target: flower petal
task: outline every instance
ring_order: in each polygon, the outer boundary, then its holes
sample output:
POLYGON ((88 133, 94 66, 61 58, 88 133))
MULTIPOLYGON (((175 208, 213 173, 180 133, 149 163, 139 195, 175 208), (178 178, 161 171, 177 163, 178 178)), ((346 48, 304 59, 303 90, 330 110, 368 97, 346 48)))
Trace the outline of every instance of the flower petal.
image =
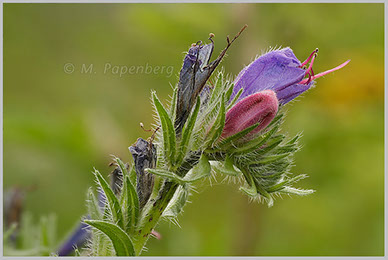
POLYGON ((277 92, 276 94, 281 104, 285 104, 292 100, 301 94, 309 89, 313 86, 315 82, 314 81, 310 81, 310 83, 306 84, 294 84, 277 92))
POLYGON ((300 67, 301 63, 295 56, 290 48, 285 48, 280 50, 272 51, 258 58, 240 72, 235 81, 235 85, 231 99, 233 98, 241 88, 245 89, 239 99, 242 99, 250 95, 260 91, 270 89, 276 91, 282 90, 283 88, 301 81, 305 75, 305 70, 300 67))

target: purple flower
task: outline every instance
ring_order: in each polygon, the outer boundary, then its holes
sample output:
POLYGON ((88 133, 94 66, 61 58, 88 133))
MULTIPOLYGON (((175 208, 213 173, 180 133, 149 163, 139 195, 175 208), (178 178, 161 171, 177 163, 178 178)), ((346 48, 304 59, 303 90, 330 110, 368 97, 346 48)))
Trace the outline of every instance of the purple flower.
POLYGON ((270 90, 265 90, 260 92, 250 95, 244 98, 236 104, 226 113, 225 124, 221 137, 222 138, 226 138, 239 132, 257 123, 261 123, 244 138, 249 139, 262 130, 266 128, 276 115, 278 108, 278 100, 274 91, 270 90))
MULTIPOLYGON (((91 229, 89 225, 83 222, 83 219, 79 224, 73 231, 66 240, 64 240, 57 251, 58 256, 67 256, 73 253, 75 248, 79 248, 83 246, 86 242, 87 240, 91 238, 91 229)), ((104 210, 104 208, 106 204, 106 197, 104 193, 100 190, 98 192, 98 200, 101 211, 102 213, 104 210)), ((89 214, 88 216, 84 217, 84 219, 90 219, 90 218, 89 214)))
POLYGON ((83 222, 81 222, 73 232, 69 238, 64 242, 58 250, 57 254, 59 255, 57 256, 67 256, 71 254, 74 250, 76 248, 78 248, 82 246, 89 238, 90 240, 90 226, 83 222))
POLYGON ((241 71, 234 81, 235 85, 231 99, 233 98, 242 87, 244 89, 242 94, 239 98, 239 100, 258 92, 265 90, 273 90, 281 104, 285 104, 292 100, 313 86, 315 79, 339 69, 345 66, 350 60, 332 69, 315 75, 312 68, 318 49, 314 50, 306 60, 302 63, 298 60, 291 49, 287 47, 283 49, 269 52, 259 57, 241 71))

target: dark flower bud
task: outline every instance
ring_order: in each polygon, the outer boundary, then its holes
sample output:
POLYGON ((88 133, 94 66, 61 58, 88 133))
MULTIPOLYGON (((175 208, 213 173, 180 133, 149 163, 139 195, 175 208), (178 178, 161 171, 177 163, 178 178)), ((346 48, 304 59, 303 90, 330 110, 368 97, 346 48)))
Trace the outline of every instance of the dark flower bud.
POLYGON ((137 191, 139 199, 139 204, 141 209, 145 205, 151 195, 154 183, 154 175, 144 170, 147 168, 155 168, 157 159, 156 145, 153 144, 141 138, 138 138, 136 144, 130 147, 129 149, 132 154, 134 161, 137 178, 137 191))
POLYGON ((236 36, 230 41, 228 36, 227 39, 227 45, 226 47, 215 60, 209 63, 214 47, 214 43, 212 39, 215 35, 210 33, 210 39, 211 43, 203 46, 201 41, 200 41, 192 45, 184 59, 183 65, 180 73, 178 85, 178 92, 177 96, 175 126, 177 135, 179 135, 188 117, 197 97, 201 92, 210 76, 219 64, 234 40, 236 40, 242 32, 247 26, 244 26, 236 36))

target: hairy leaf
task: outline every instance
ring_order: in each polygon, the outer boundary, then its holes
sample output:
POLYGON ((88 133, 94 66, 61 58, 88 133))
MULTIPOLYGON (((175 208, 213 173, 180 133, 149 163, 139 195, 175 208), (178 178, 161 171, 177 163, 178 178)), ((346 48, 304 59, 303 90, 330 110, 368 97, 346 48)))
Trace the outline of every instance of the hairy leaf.
POLYGON ((225 102, 228 103, 229 103, 230 98, 233 92, 234 84, 232 83, 230 84, 229 85, 229 86, 225 93, 225 102))
POLYGON ((181 140, 178 157, 177 160, 177 165, 181 164, 186 154, 189 142, 192 135, 193 130, 198 114, 201 102, 199 97, 198 96, 197 101, 195 107, 190 117, 186 123, 183 129, 182 139, 181 140))
POLYGON ((94 219, 102 219, 102 214, 100 206, 98 201, 92 189, 90 188, 88 192, 87 200, 87 204, 88 212, 91 218, 94 219))
POLYGON ((241 154, 248 153, 252 151, 256 150, 262 146, 278 129, 279 126, 276 126, 268 132, 263 135, 259 136, 254 139, 250 140, 249 142, 235 148, 231 148, 230 151, 232 153, 237 154, 241 154))
POLYGON ((303 196, 311 194, 315 192, 314 190, 309 190, 299 189, 291 187, 285 186, 284 188, 276 192, 291 195, 296 195, 303 196))
POLYGON ((191 183, 197 181, 201 179, 209 176, 211 171, 211 167, 207 157, 205 154, 202 154, 198 163, 186 176, 182 178, 173 172, 168 171, 163 169, 145 169, 149 172, 158 176, 164 177, 169 179, 177 183, 182 185, 186 183, 191 183))
POLYGON ((225 125, 225 106, 224 99, 225 101, 225 96, 223 95, 221 100, 220 105, 219 111, 216 119, 208 133, 205 142, 204 146, 205 148, 209 148, 213 146, 216 140, 220 137, 222 132, 225 125))
POLYGON ((233 99, 227 107, 226 109, 227 111, 233 106, 234 106, 238 99, 241 95, 243 91, 243 88, 241 88, 234 97, 233 99))
POLYGON ((297 176, 296 176, 292 178, 287 179, 281 182, 276 184, 269 188, 267 188, 267 191, 270 192, 275 192, 280 190, 284 188, 284 186, 285 186, 298 182, 298 181, 307 177, 307 175, 302 174, 297 176))
POLYGON ((135 190, 131 182, 130 181, 128 174, 124 179, 125 186, 127 186, 125 194, 123 191, 123 197, 126 197, 125 198, 122 205, 123 206, 124 218, 126 220, 125 231, 130 232, 128 231, 132 231, 136 224, 138 219, 139 213, 139 202, 136 191, 135 190))
POLYGON ((183 182, 187 182, 189 183, 194 182, 201 179, 209 176, 211 172, 211 165, 210 165, 208 157, 203 153, 200 158, 198 164, 194 166, 192 170, 183 178, 183 182))
POLYGON ((224 162, 225 163, 220 163, 218 162, 214 164, 212 162, 212 168, 217 172, 226 175, 235 176, 235 177, 240 175, 243 173, 239 170, 234 168, 233 161, 230 157, 227 157, 224 162))
POLYGON ((224 88, 223 83, 223 76, 222 72, 219 72, 217 76, 217 80, 213 89, 212 90, 211 96, 209 102, 209 104, 211 104, 215 102, 217 102, 217 100, 222 92, 224 88))
POLYGON ((175 161, 176 139, 176 135, 174 127, 170 117, 169 116, 167 112, 159 100, 156 95, 154 91, 152 94, 153 96, 153 100, 159 116, 162 126, 163 135, 164 147, 165 158, 167 162, 168 162, 170 166, 174 165, 175 161))
POLYGON ((261 165, 270 164, 277 161, 282 159, 290 155, 290 153, 285 153, 283 154, 275 155, 271 155, 267 156, 260 160, 250 161, 249 164, 251 166, 259 166, 261 165))
POLYGON ((176 113, 176 109, 177 95, 178 89, 176 86, 173 91, 173 94, 170 107, 169 112, 170 118, 175 118, 176 113))
POLYGON ((226 138, 219 142, 219 143, 217 146, 221 147, 221 149, 226 149, 234 144, 232 143, 242 138, 250 132, 260 125, 260 123, 257 123, 233 135, 226 138))
POLYGON ((93 220, 84 220, 85 223, 99 230, 108 236, 112 242, 114 248, 117 256, 134 256, 135 254, 134 248, 131 240, 127 234, 117 225, 105 221, 93 220))
POLYGON ((99 172, 96 169, 94 173, 107 199, 108 205, 114 221, 122 228, 124 227, 123 216, 119 202, 119 201, 112 190, 109 185, 99 172))
POLYGON ((189 194, 188 188, 187 185, 183 185, 178 187, 173 197, 167 206, 163 213, 163 217, 168 217, 173 218, 177 217, 182 210, 187 201, 189 194))

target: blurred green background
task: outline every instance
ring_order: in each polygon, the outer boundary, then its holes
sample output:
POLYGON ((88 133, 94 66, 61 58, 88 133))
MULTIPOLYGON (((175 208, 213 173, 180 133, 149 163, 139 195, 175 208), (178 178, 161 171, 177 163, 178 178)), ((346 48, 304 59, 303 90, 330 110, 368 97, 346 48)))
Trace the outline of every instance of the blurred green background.
POLYGON ((252 203, 238 191, 238 184, 224 183, 219 175, 216 181, 201 183, 180 219, 180 228, 164 221, 157 229, 162 235, 162 240, 150 239, 146 255, 223 256, 310 256, 349 256, 384 255, 384 4, 14 4, 6 3, 4 7, 4 190, 15 185, 25 188, 36 185, 26 196, 25 209, 33 213, 36 221, 40 215, 56 212, 58 219, 58 235, 62 239, 85 212, 85 197, 87 188, 94 185, 92 167, 108 174, 111 153, 127 161, 132 160, 127 148, 140 136, 145 138, 150 135, 139 127, 140 121, 149 129, 152 122, 152 108, 150 104, 150 90, 155 89, 161 99, 167 99, 172 92, 171 85, 175 85, 184 55, 191 43, 207 39, 210 32, 215 34, 215 55, 224 47, 226 34, 233 35, 246 23, 249 27, 232 47, 222 65, 227 73, 234 76, 257 55, 267 51, 271 47, 290 46, 300 60, 304 60, 317 46, 321 50, 314 66, 314 72, 324 71, 352 58, 352 62, 343 69, 319 79, 316 87, 288 106, 289 113, 282 130, 291 135, 303 131, 302 149, 296 156, 293 172, 309 174, 310 178, 302 181, 298 186, 318 190, 309 197, 278 198, 271 209, 262 204, 252 203), (113 71, 103 72, 107 62, 115 66, 170 66, 174 73, 148 74, 144 73, 120 75, 113 71), (93 63, 93 74, 81 71, 83 63, 86 67, 93 63), (74 72, 64 71, 67 63, 73 63, 74 72))

